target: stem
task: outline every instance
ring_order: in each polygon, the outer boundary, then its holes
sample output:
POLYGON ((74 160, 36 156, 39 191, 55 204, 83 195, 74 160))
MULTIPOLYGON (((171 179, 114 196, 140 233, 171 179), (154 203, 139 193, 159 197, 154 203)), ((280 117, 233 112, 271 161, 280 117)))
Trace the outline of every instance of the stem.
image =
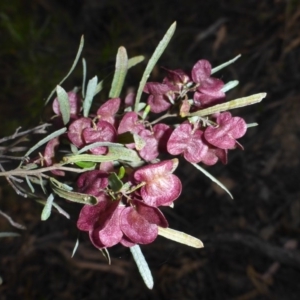
POLYGON ((42 131, 44 131, 46 127, 51 126, 51 124, 45 123, 47 124, 40 125, 34 128, 30 129, 26 131, 20 132, 18 132, 21 127, 17 128, 16 132, 13 135, 0 139, 0 143, 17 138, 17 137, 25 135, 31 132, 40 133, 46 133, 42 131), (40 132, 38 131, 41 130, 40 132))
POLYGON ((54 170, 60 170, 73 172, 77 173, 81 173, 86 171, 86 169, 76 169, 78 168, 65 167, 61 165, 53 165, 53 166, 42 168, 35 170, 29 170, 19 169, 19 168, 14 170, 2 172, 0 172, 0 176, 23 176, 21 177, 28 175, 35 175, 46 172, 54 170))
POLYGON ((164 115, 163 115, 155 120, 149 123, 152 125, 157 123, 163 119, 171 117, 177 117, 177 114, 173 114, 167 113, 164 115))

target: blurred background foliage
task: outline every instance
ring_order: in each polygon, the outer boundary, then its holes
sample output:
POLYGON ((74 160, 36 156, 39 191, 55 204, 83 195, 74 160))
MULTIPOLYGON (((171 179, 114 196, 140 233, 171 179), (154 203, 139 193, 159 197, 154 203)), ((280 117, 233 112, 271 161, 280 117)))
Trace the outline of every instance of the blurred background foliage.
MULTIPOLYGON (((30 200, 17 197, 6 183, 0 185, 0 208, 29 228, 20 238, 0 240, 0 274, 5 282, 0 287, 0 299, 120 299, 120 295, 125 299, 235 299, 239 300, 258 299, 299 299, 300 262, 294 254, 286 254, 284 247, 290 241, 299 242, 300 208, 299 176, 300 160, 299 154, 300 45, 300 0, 237 1, 233 0, 138 1, 104 0, 13 0, 0 2, 0 81, 1 87, 0 110, 1 116, 0 137, 12 134, 19 125, 25 130, 50 117, 51 105, 44 111, 44 101, 55 86, 67 73, 76 55, 81 35, 85 37, 84 56, 87 62, 88 79, 96 75, 99 79, 106 78, 109 86, 113 73, 116 53, 119 46, 124 45, 130 57, 141 55, 150 56, 168 27, 176 20, 177 30, 170 44, 154 70, 150 80, 158 80, 164 77, 160 67, 189 69, 201 58, 209 59, 214 67, 241 53, 242 57, 237 62, 218 74, 223 81, 240 80, 240 85, 228 94, 228 100, 260 92, 268 92, 268 97, 259 105, 237 110, 232 113, 245 117, 247 122, 257 122, 261 125, 250 130, 242 141, 246 151, 231 152, 229 166, 217 165, 209 170, 227 185, 237 199, 233 203, 217 188, 187 165, 179 171, 184 185, 184 193, 167 216, 171 226, 204 239, 206 248, 200 251, 160 239, 143 249, 155 276, 155 289, 151 292, 144 287, 126 249, 116 247, 112 252, 113 265, 108 267, 86 238, 83 238, 76 259, 69 259, 77 234, 75 223, 79 208, 65 204, 73 215, 71 222, 54 213, 48 222, 40 222, 41 207, 30 200), (281 267, 270 275, 269 268, 279 260, 281 267), (285 254, 292 259, 287 262, 285 254)), ((128 88, 137 86, 145 66, 143 62, 128 72, 126 84, 128 88)), ((81 63, 63 85, 67 91, 82 84, 81 63)), ((4 218, 0 218, 0 230, 13 230, 4 218)), ((102 92, 95 101, 105 100, 106 94, 102 92)))

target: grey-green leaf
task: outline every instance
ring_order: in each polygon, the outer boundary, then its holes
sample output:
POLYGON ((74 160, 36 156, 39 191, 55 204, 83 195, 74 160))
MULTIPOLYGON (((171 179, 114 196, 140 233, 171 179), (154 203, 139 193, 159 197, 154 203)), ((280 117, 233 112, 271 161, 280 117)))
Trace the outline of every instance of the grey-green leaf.
POLYGON ((83 74, 82 85, 82 89, 81 87, 82 93, 82 97, 85 98, 85 91, 86 77, 87 69, 86 65, 86 61, 83 57, 82 59, 83 74))
POLYGON ((36 144, 28 150, 24 156, 26 157, 27 156, 44 144, 51 140, 52 139, 57 137, 61 135, 66 132, 67 128, 65 127, 64 127, 52 133, 46 137, 41 140, 36 144))
POLYGON ((223 86, 222 91, 225 93, 231 89, 232 89, 238 85, 239 83, 240 82, 236 80, 232 80, 234 81, 231 81, 227 83, 223 86))
MULTIPOLYGON (((67 74, 59 83, 60 86, 69 76, 73 71, 76 66, 81 54, 84 44, 84 37, 82 34, 81 38, 79 48, 76 55, 75 59, 71 67, 71 68, 67 74)), ((54 93, 56 89, 53 89, 52 91, 46 100, 45 105, 48 103, 54 93)))
POLYGON ((128 60, 128 68, 129 70, 132 66, 133 67, 144 60, 146 58, 142 55, 134 57, 133 57, 128 60))
POLYGON ((191 163, 192 165, 200 171, 206 176, 218 185, 229 194, 229 195, 233 200, 233 197, 229 190, 218 180, 212 175, 207 171, 204 169, 199 165, 195 163, 191 163))
POLYGON ((83 113, 84 117, 88 117, 89 113, 92 103, 96 90, 98 80, 97 76, 95 76, 88 82, 86 94, 83 104, 83 113))
POLYGON ((212 74, 213 74, 218 71, 222 69, 235 62, 237 59, 241 57, 241 54, 238 55, 232 59, 214 68, 212 68, 211 73, 212 74))
POLYGON ((63 198, 70 201, 83 204, 94 205, 98 202, 96 197, 92 195, 74 192, 68 190, 64 188, 63 184, 55 179, 55 178, 50 177, 51 189, 52 187, 53 192, 62 198, 63 198))
POLYGON ((42 211, 41 218, 42 221, 44 221, 48 219, 50 217, 51 213, 52 206, 54 198, 54 195, 51 193, 48 197, 45 205, 42 211))
POLYGON ((77 154, 80 154, 97 147, 103 146, 118 147, 123 147, 123 145, 119 143, 105 142, 96 142, 94 143, 93 143, 84 147, 77 152, 77 154))
POLYGON ((94 94, 94 96, 100 92, 103 88, 103 85, 104 81, 102 80, 97 84, 94 94))
POLYGON ((135 261, 141 276, 146 286, 150 289, 152 289, 154 285, 153 278, 147 262, 139 246, 137 245, 130 247, 130 250, 135 261))
POLYGON ((120 47, 119 47, 116 59, 116 63, 114 77, 112 83, 111 89, 109 93, 109 98, 114 98, 119 97, 122 89, 127 72, 128 68, 128 59, 126 49, 122 46, 120 47))
POLYGON ((109 151, 108 155, 112 155, 116 156, 118 160, 120 160, 132 162, 137 162, 141 161, 141 159, 138 155, 136 151, 128 148, 122 147, 113 147, 115 148, 109 147, 109 151))
POLYGON ((59 102, 59 108, 62 115, 62 117, 64 125, 65 125, 69 122, 70 118, 70 105, 68 95, 67 93, 61 86, 57 85, 56 89, 58 104, 59 102))
POLYGON ((71 258, 73 258, 76 252, 79 245, 79 240, 77 237, 77 239, 72 252, 71 258))
POLYGON ((141 80, 139 86, 136 97, 134 111, 138 113, 139 104, 142 93, 146 83, 155 65, 162 54, 169 43, 175 31, 176 27, 176 22, 174 22, 170 27, 158 45, 148 63, 144 72, 141 80))

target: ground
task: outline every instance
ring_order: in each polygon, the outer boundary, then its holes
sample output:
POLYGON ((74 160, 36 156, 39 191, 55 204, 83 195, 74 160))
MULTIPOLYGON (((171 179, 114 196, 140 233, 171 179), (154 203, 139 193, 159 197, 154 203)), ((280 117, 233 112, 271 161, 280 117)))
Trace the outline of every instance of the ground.
MULTIPOLYGON (((1 137, 11 134, 19 125, 26 129, 36 125, 50 113, 46 109, 41 113, 44 99, 67 72, 76 53, 81 33, 85 35, 85 56, 88 66, 88 76, 104 76, 113 71, 115 54, 120 45, 125 46, 130 56, 142 54, 149 57, 163 34, 175 19, 178 24, 174 38, 159 62, 159 66, 188 69, 199 59, 204 58, 217 65, 241 53, 243 57, 218 75, 225 81, 240 80, 240 85, 227 95, 229 100, 261 92, 267 92, 267 99, 255 106, 234 110, 232 114, 244 117, 248 123, 257 122, 260 126, 249 129, 247 134, 241 141, 245 151, 237 150, 230 153, 228 166, 219 165, 209 168, 210 172, 226 185, 235 197, 233 201, 221 190, 191 166, 183 164, 177 174, 182 178, 184 191, 172 210, 164 211, 172 227, 202 239, 205 248, 198 250, 161 238, 142 248, 153 273, 155 285, 152 291, 146 289, 127 248, 115 247, 111 250, 112 265, 108 266, 100 252, 92 247, 85 234, 80 234, 80 245, 75 256, 71 260, 71 253, 78 235, 75 225, 80 206, 64 205, 72 216, 71 221, 55 213, 46 223, 40 220, 41 206, 28 199, 16 196, 6 181, 2 180, 0 188, 0 209, 28 228, 24 232, 14 228, 0 215, 0 231, 13 231, 21 233, 20 237, 0 239, 0 299, 142 299, 198 299, 219 300, 230 299, 241 300, 280 299, 295 300, 300 298, 300 254, 299 250, 300 198, 299 180, 300 162, 300 86, 300 2, 279 0, 261 1, 144 1, 57 1, 40 0, 28 1, 16 0, 0 4, 1 35, 0 64, 2 126, 0 130, 1 137)), ((137 85, 145 64, 129 73, 128 87, 137 85)), ((66 89, 81 84, 80 69, 65 84, 66 89)), ((152 74, 153 79, 161 78, 161 70, 157 67, 152 74)))

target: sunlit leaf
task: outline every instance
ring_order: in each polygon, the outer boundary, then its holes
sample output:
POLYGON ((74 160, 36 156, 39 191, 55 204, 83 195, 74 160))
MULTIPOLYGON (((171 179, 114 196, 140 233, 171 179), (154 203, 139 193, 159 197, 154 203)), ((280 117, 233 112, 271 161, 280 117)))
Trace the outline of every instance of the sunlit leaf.
POLYGON ((238 55, 232 59, 214 68, 212 68, 211 73, 212 74, 224 68, 233 63, 239 58, 241 57, 241 54, 238 55))
POLYGON ((63 161, 66 163, 87 162, 97 162, 95 163, 108 162, 113 161, 118 159, 119 157, 117 153, 109 153, 105 155, 83 154, 63 157, 63 161))
POLYGON ((95 93, 97 85, 98 79, 96 75, 95 77, 94 77, 88 82, 87 89, 85 97, 83 104, 83 113, 84 117, 88 117, 89 113, 92 103, 95 93))
POLYGON ((195 163, 191 163, 192 165, 200 171, 211 180, 221 187, 221 188, 227 192, 232 199, 233 199, 233 197, 229 190, 218 180, 212 175, 207 171, 199 165, 195 163))
POLYGON ((106 146, 113 147, 123 147, 123 145, 119 143, 105 142, 96 142, 91 144, 90 144, 80 149, 77 153, 78 154, 80 154, 97 147, 105 146, 108 147, 106 146))
POLYGON ((111 89, 109 93, 109 98, 114 98, 119 97, 122 89, 127 72, 128 68, 128 59, 126 49, 122 46, 120 47, 119 47, 116 59, 116 63, 114 77, 112 83, 111 89))
POLYGON ((103 89, 103 82, 104 84, 103 80, 99 82, 96 87, 94 94, 94 96, 98 93, 103 89))
POLYGON ((174 22, 170 27, 158 45, 148 63, 144 72, 141 80, 139 86, 136 97, 134 111, 138 113, 139 104, 142 93, 146 83, 155 65, 169 43, 175 31, 176 27, 176 22, 174 22))
POLYGON ((158 227, 158 233, 159 235, 169 239, 188 246, 196 248, 200 248, 204 247, 202 242, 198 239, 183 232, 178 231, 170 228, 166 228, 158 227))
POLYGON ((85 98, 85 92, 86 76, 87 69, 86 65, 86 61, 83 57, 82 60, 83 74, 82 85, 81 89, 82 93, 82 97, 85 98))
POLYGON ((133 162, 137 162, 141 161, 141 159, 135 150, 123 147, 109 147, 109 151, 108 155, 113 155, 117 157, 116 159, 120 160, 133 162))
POLYGON ((71 258, 73 258, 76 252, 79 245, 79 240, 77 237, 77 239, 72 252, 71 258))
POLYGON ((260 94, 256 94, 246 97, 240 98, 233 100, 220 104, 194 112, 195 113, 190 113, 189 116, 205 116, 220 112, 242 107, 254 104, 261 102, 263 98, 265 98, 267 94, 265 93, 258 93, 260 94))
POLYGON ((146 286, 150 289, 152 289, 154 284, 152 275, 147 262, 145 259, 144 255, 143 255, 139 246, 137 245, 130 247, 130 250, 135 261, 142 278, 146 286))
POLYGON ((128 68, 129 70, 132 66, 133 67, 144 60, 146 58, 142 55, 138 56, 136 56, 129 59, 128 62, 128 68))
POLYGON ((51 214, 52 204, 54 199, 54 195, 51 193, 48 197, 45 205, 43 211, 42 209, 41 220, 43 221, 47 220, 49 218, 51 214))
POLYGON ((255 123, 251 123, 247 124, 247 128, 255 127, 259 125, 258 123, 254 122, 255 123))
POLYGON ((52 133, 46 137, 41 140, 36 144, 28 150, 24 156, 26 157, 41 146, 43 145, 52 139, 61 135, 66 132, 67 128, 64 127, 52 133))
POLYGON ((239 81, 235 80, 233 81, 231 81, 225 84, 221 90, 225 93, 230 90, 237 86, 239 83, 239 81))
POLYGON ((59 102, 59 109, 61 113, 64 125, 65 125, 69 122, 70 118, 70 107, 69 98, 67 93, 61 86, 57 85, 56 89, 58 104, 59 102))
MULTIPOLYGON (((64 210, 56 203, 53 200, 52 206, 55 207, 58 212, 63 215, 68 219, 70 219, 70 215, 64 210)), ((44 200, 37 200, 35 201, 45 206, 46 205, 46 201, 44 200)))

